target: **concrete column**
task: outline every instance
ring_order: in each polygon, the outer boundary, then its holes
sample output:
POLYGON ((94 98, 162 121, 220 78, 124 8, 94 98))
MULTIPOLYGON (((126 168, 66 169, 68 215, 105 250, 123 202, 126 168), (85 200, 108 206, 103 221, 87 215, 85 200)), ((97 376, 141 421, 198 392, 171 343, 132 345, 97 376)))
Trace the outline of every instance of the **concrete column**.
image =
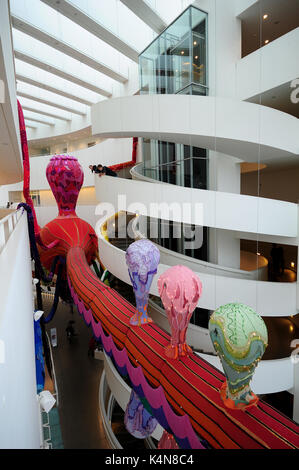
MULTIPOLYGON (((209 189, 214 191, 240 194, 240 160, 236 158, 216 152, 210 150, 209 155, 209 189)), ((209 229, 209 261, 222 266, 240 269, 240 240, 233 235, 233 233, 225 230, 213 229, 209 229)))

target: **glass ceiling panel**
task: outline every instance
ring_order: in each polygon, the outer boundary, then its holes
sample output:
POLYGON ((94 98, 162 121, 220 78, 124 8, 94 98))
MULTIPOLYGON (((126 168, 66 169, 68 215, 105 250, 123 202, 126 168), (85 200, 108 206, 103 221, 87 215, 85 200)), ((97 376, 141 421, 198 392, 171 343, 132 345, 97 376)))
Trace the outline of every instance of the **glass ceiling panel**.
POLYGON ((64 106, 69 107, 85 114, 90 107, 70 99, 53 93, 47 90, 39 88, 30 84, 22 82, 17 79, 17 91, 23 93, 48 101, 64 106))
POLYGON ((192 0, 146 0, 149 5, 156 11, 167 24, 169 24, 179 16, 183 10, 187 8, 191 4, 195 2, 192 0))
POLYGON ((71 0, 72 3, 86 13, 96 21, 104 26, 127 43, 139 51, 143 50, 156 36, 156 33, 123 4, 118 0, 71 0))
POLYGON ((29 22, 40 29, 56 37, 60 40, 75 48, 96 60, 100 62, 122 74, 127 75, 129 65, 133 62, 113 48, 81 27, 43 3, 38 0, 11 0, 11 9, 12 13, 29 22))
POLYGON ((92 102, 95 103, 105 98, 89 90, 62 78, 59 77, 49 72, 40 69, 24 62, 16 59, 15 61, 16 67, 16 73, 27 76, 33 79, 45 84, 59 89, 92 102))
MULTIPOLYGON (((55 107, 40 103, 38 103, 32 100, 26 98, 20 97, 19 100, 22 106, 24 106, 36 109, 36 112, 42 111, 60 116, 63 118, 70 119, 71 121, 72 117, 71 113, 69 113, 55 107)), ((27 110, 26 113, 27 115, 27 110)))
MULTIPOLYGON (((15 49, 32 56, 42 61, 44 61, 65 71, 86 80, 91 83, 112 93, 112 85, 114 80, 101 73, 61 52, 56 50, 49 46, 17 30, 13 29, 13 40, 15 49)), ((74 87, 78 86, 79 94, 84 90, 92 95, 94 97, 90 101, 99 101, 99 95, 77 85, 67 81, 67 86, 74 87)), ((52 79, 54 77, 51 73, 52 79)), ((66 82, 64 81, 64 87, 66 82)), ((36 74, 36 69, 34 71, 36 74)))
POLYGON ((55 119, 50 117, 49 117, 36 113, 26 110, 24 110, 24 116, 26 121, 30 120, 35 125, 38 127, 40 123, 33 120, 38 119, 39 121, 43 121, 45 125, 49 125, 49 123, 53 124, 54 125, 59 121, 55 119))

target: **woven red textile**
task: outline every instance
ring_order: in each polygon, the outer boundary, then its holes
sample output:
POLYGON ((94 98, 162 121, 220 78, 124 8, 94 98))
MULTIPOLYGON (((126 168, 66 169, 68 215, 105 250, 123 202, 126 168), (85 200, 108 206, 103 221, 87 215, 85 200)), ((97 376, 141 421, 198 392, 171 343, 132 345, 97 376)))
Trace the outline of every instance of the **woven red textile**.
POLYGON ((31 208, 34 220, 34 231, 37 235, 40 229, 38 225, 35 211, 34 207, 33 202, 30 195, 30 170, 29 155, 27 139, 26 129, 22 107, 18 99, 17 101, 18 107, 18 113, 20 133, 21 145, 22 149, 23 165, 24 176, 23 187, 23 194, 26 202, 31 208))
POLYGON ((299 426, 262 401, 257 406, 246 411, 230 410, 225 407, 220 397, 219 390, 226 377, 205 361, 194 354, 176 361, 167 359, 164 354, 164 346, 169 343, 170 336, 153 323, 138 327, 134 327, 129 324, 129 318, 135 311, 134 307, 113 290, 102 283, 91 271, 86 260, 84 252, 80 247, 74 247, 67 254, 67 270, 70 281, 77 294, 87 307, 91 309, 96 320, 100 321, 107 334, 111 334, 115 343, 119 349, 126 348, 131 361, 135 365, 140 364, 149 383, 155 387, 162 385, 168 401, 178 414, 188 414, 193 428, 215 448, 235 448, 256 449, 261 448, 284 449, 299 448, 299 426))

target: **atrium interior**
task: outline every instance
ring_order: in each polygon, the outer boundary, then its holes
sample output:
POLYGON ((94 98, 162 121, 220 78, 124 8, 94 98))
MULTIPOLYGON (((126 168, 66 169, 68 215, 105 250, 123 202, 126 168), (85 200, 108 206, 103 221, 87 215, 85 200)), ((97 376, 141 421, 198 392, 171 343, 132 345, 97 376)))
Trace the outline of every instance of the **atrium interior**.
POLYGON ((299 449, 299 60, 299 0, 0 0, 0 298, 0 449, 124 449, 133 452, 160 449, 299 449))

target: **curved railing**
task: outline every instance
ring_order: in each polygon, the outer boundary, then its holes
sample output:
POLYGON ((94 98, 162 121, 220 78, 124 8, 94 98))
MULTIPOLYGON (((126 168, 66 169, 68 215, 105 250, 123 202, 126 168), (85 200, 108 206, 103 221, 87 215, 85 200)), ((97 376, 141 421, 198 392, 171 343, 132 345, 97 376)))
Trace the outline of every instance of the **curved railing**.
MULTIPOLYGON (((252 271, 248 271, 227 267, 193 258, 166 248, 153 242, 160 249, 160 261, 164 264, 172 266, 179 264, 183 264, 192 270, 197 272, 234 278, 245 279, 262 279, 264 268, 256 269, 252 271)), ((140 217, 136 217, 131 226, 135 241, 146 237, 137 226, 140 220, 140 217)))
POLYGON ((15 211, 10 213, 1 219, 0 220, 0 253, 3 248, 7 242, 21 216, 21 211, 15 211))
MULTIPOLYGON (((216 310, 219 306, 233 301, 250 305, 263 316, 279 317, 286 316, 291 316, 297 313, 296 300, 296 283, 281 283, 243 279, 209 274, 202 272, 196 272, 203 283, 204 287, 202 295, 198 303, 198 307, 210 310, 216 310)), ((101 255, 101 260, 103 264, 110 272, 123 281, 130 285, 131 283, 128 273, 124 251, 111 244, 99 229, 99 251, 101 255)), ((162 262, 158 267, 158 277, 170 267, 162 262)), ((159 297, 157 286, 153 282, 150 293, 159 297)), ((106 224, 107 219, 102 221, 102 226, 106 224)))
POLYGON ((286 158, 292 158, 299 153, 298 139, 299 129, 298 119, 290 115, 265 106, 226 98, 207 96, 169 95, 146 95, 123 97, 103 101, 93 105, 91 113, 92 127, 93 134, 103 137, 145 137, 208 149, 239 158, 246 161, 260 161, 264 162, 286 158))
POLYGON ((232 193, 226 193, 217 191, 196 189, 161 183, 153 185, 154 180, 150 182, 116 178, 106 176, 95 182, 97 200, 112 204, 116 213, 119 209, 131 212, 138 212, 142 215, 177 222, 233 231, 243 233, 266 235, 272 241, 271 237, 281 237, 296 238, 298 231, 298 205, 293 203, 232 193), (120 202, 119 195, 123 196, 120 202))

